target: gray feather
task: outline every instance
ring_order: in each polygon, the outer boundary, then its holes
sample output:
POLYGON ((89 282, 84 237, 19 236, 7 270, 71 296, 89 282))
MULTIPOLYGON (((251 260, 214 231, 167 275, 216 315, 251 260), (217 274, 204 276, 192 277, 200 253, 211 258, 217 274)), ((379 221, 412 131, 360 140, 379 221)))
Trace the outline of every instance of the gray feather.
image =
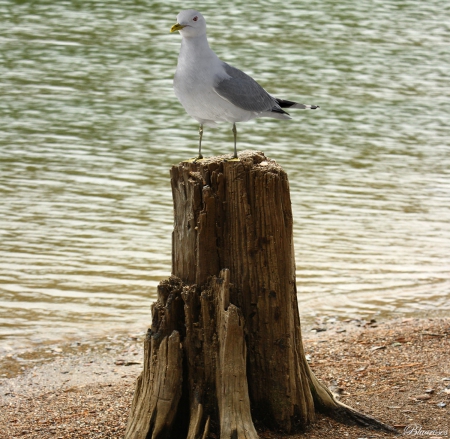
POLYGON ((258 112, 272 111, 272 109, 281 109, 273 97, 266 92, 255 80, 240 70, 231 66, 223 62, 224 69, 230 78, 220 79, 214 89, 219 95, 241 109, 254 112, 258 112))

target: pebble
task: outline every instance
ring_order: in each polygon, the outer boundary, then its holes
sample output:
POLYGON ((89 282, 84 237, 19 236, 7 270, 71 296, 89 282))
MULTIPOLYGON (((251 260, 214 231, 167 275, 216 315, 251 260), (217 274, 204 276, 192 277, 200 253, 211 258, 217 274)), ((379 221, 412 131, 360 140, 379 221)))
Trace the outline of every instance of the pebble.
POLYGON ((426 400, 431 399, 431 396, 428 394, 424 394, 416 396, 415 395, 414 399, 419 400, 426 400))

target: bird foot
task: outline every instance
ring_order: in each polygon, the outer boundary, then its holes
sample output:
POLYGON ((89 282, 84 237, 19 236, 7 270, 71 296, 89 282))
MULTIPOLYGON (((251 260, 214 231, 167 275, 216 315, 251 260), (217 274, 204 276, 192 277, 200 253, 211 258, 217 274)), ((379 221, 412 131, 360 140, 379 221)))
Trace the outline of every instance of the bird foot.
POLYGON ((204 160, 204 157, 203 156, 199 156, 201 157, 192 158, 185 160, 185 162, 190 163, 196 163, 197 161, 204 160))
POLYGON ((234 158, 234 157, 230 159, 224 159, 224 162, 240 162, 240 159, 238 158, 234 158))

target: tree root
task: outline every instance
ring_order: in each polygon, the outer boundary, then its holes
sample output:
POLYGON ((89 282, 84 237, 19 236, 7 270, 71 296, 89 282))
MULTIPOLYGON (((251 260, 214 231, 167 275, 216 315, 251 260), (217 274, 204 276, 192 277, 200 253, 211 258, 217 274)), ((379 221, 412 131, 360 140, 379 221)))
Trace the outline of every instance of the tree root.
POLYGON ((332 417, 340 422, 345 423, 353 422, 364 427, 387 432, 395 434, 400 434, 398 430, 393 427, 378 420, 368 415, 364 414, 341 402, 335 400, 336 406, 329 414, 332 417))
POLYGON ((306 366, 309 371, 309 382, 315 405, 318 411, 322 412, 342 423, 347 424, 356 424, 364 427, 396 434, 400 434, 395 428, 376 419, 368 415, 364 414, 341 402, 336 399, 331 391, 323 384, 319 381, 311 370, 306 361, 306 366))

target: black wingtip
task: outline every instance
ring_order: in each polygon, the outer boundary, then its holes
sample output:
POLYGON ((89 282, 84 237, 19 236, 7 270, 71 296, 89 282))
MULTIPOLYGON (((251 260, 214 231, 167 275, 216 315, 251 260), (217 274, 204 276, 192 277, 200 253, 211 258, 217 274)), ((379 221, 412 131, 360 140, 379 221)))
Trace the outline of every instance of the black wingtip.
POLYGON ((295 108, 306 109, 311 109, 313 110, 319 108, 321 107, 317 105, 308 105, 299 103, 292 101, 275 98, 276 101, 278 105, 282 108, 291 108, 291 107, 295 108))
POLYGON ((276 101, 281 108, 287 108, 291 107, 297 103, 295 102, 286 100, 275 98, 276 101))
POLYGON ((289 115, 289 113, 281 109, 281 108, 274 107, 271 109, 271 113, 272 112, 283 114, 289 115))

